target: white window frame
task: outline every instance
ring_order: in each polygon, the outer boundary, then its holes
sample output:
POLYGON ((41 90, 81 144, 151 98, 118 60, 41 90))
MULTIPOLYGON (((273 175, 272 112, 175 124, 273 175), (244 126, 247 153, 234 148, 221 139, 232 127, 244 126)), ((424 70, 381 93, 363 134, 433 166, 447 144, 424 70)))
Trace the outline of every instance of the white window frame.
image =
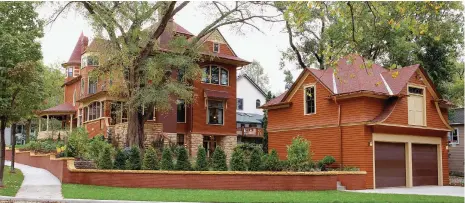
MULTIPOLYGON (((427 126, 426 106, 426 87, 422 85, 416 84, 408 84, 406 88, 407 88, 407 95, 409 96, 410 94, 414 95, 418 95, 420 94, 410 93, 409 91, 409 87, 417 88, 422 89, 423 89, 422 93, 423 101, 423 115, 424 121, 423 125, 417 125, 409 123, 408 124, 408 125, 417 126, 427 126)), ((408 105, 408 101, 409 97, 407 97, 407 118, 408 116, 408 110, 409 112, 408 105)), ((408 118, 407 119, 408 121, 408 118)))
POLYGON ((211 65, 206 65, 202 67, 202 74, 204 74, 203 68, 209 68, 209 74, 205 77, 209 78, 210 82, 205 82, 203 81, 203 77, 202 75, 201 83, 206 84, 212 85, 229 86, 230 82, 230 71, 227 69, 219 65, 213 64, 209 64, 211 65), (211 83, 211 68, 212 66, 216 66, 219 70, 219 84, 217 84, 211 83), (228 80, 227 84, 225 85, 222 84, 221 73, 222 70, 225 70, 227 72, 227 76, 228 80))
MULTIPOLYGON (((177 123, 186 123, 187 119, 187 112, 185 100, 183 100, 184 102, 184 122, 181 122, 177 121, 177 123)), ((180 100, 181 100, 183 99, 178 99, 177 102, 180 100)))
POLYGON ((255 103, 256 109, 260 109, 259 108, 262 104, 261 105, 261 100, 260 99, 256 99, 255 103), (257 107, 257 100, 258 102, 259 105, 257 107))
POLYGON ((236 110, 243 111, 244 109, 244 99, 242 98, 237 98, 236 110), (239 105, 239 100, 243 101, 242 102, 242 109, 237 108, 239 107, 238 103, 239 105))
POLYGON ((226 104, 224 103, 227 103, 223 100, 211 99, 207 99, 207 103, 206 116, 206 124, 209 125, 224 126, 225 122, 225 118, 226 104), (222 124, 210 124, 209 121, 209 101, 217 101, 222 102, 223 106, 222 116, 223 120, 222 124))
POLYGON ((303 111, 304 109, 304 115, 313 115, 317 113, 317 93, 316 84, 309 84, 304 86, 303 87, 303 96, 304 106, 303 111), (315 105, 315 109, 314 113, 307 113, 307 112, 306 89, 312 87, 314 88, 314 95, 313 95, 315 99, 314 100, 315 105))
POLYGON ((452 144, 459 145, 460 143, 460 135, 459 128, 454 128, 454 130, 448 133, 449 135, 449 139, 450 143, 448 144, 452 144), (457 138, 457 142, 452 142, 453 138, 453 132, 456 131, 457 131, 457 136, 456 134, 457 138))
POLYGON ((68 67, 67 70, 67 77, 74 77, 74 67, 68 67), (70 71, 71 69, 71 76, 69 75, 70 71))
POLYGON ((212 49, 213 53, 220 53, 220 43, 213 42, 213 46, 212 49), (217 45, 217 49, 215 52, 215 45, 217 45))

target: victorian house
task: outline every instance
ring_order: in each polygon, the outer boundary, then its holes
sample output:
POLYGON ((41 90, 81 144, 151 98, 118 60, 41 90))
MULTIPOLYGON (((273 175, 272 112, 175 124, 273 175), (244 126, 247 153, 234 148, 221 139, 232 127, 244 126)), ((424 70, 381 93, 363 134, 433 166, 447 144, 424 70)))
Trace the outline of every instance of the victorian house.
MULTIPOLYGON (((194 87, 195 101, 191 104, 187 104, 182 100, 173 99, 171 112, 159 112, 154 109, 146 113, 152 114, 144 126, 146 144, 154 141, 155 137, 161 136, 165 139, 165 143, 169 143, 186 146, 189 150, 190 154, 195 156, 200 145, 207 149, 207 155, 211 154, 216 146, 220 146, 226 151, 228 158, 237 142, 236 125, 236 70, 250 63, 237 56, 220 32, 216 30, 202 39, 205 48, 202 53, 204 60, 200 65, 203 69, 202 80, 191 82, 194 87)), ((62 65, 66 70, 66 77, 62 86, 64 90, 64 103, 37 113, 41 118, 48 118, 46 123, 41 122, 41 130, 38 134, 38 138, 57 137, 59 133, 63 135, 77 127, 84 127, 91 137, 101 134, 105 136, 111 133, 121 146, 127 145, 126 141, 127 121, 127 111, 124 106, 125 99, 111 96, 108 91, 111 82, 107 79, 92 77, 90 73, 99 65, 97 54, 92 47, 98 44, 96 39, 89 43, 88 37, 81 34, 68 61, 62 65), (54 118, 62 121, 62 131, 50 131, 49 126, 49 118, 54 118)), ((180 35, 189 38, 195 36, 172 20, 171 21, 160 38, 160 44, 166 43, 174 35, 180 35)))

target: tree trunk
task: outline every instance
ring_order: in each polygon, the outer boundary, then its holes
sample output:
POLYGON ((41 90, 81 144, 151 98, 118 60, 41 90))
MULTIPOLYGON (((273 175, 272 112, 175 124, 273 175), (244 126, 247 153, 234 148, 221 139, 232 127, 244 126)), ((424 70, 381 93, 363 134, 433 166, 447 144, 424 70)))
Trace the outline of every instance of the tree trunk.
POLYGON ((133 145, 137 146, 142 150, 143 150, 144 144, 144 121, 143 116, 137 109, 137 108, 132 107, 128 107, 128 132, 127 130, 128 143, 129 147, 133 146, 133 145))
POLYGON ((27 119, 26 126, 26 133, 25 144, 29 143, 30 139, 30 133, 32 120, 31 119, 27 119))
POLYGON ((11 127, 11 147, 12 145, 11 154, 11 162, 10 173, 14 173, 15 171, 14 172, 15 155, 16 135, 16 127, 17 127, 16 123, 13 123, 11 127))
POLYGON ((4 187, 3 180, 3 175, 5 163, 5 131, 7 119, 6 117, 0 117, 0 148, 1 152, 0 157, 0 187, 4 187))

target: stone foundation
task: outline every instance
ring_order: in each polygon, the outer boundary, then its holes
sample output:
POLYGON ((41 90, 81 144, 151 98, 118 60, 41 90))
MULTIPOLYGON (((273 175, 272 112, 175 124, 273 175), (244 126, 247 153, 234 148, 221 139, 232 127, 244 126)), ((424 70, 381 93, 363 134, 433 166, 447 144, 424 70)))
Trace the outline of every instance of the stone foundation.
MULTIPOLYGON (((162 123, 150 122, 146 122, 144 125, 144 132, 145 136, 144 145, 146 147, 150 146, 152 142, 156 141, 161 138, 164 137, 163 129, 163 125, 162 123)), ((128 146, 127 133, 127 131, 128 125, 126 121, 125 123, 121 123, 114 125, 114 134, 112 139, 114 139, 118 147, 123 147, 121 148, 128 146)))
POLYGON ((235 147, 236 147, 237 143, 237 136, 217 136, 217 145, 221 147, 224 151, 226 155, 227 161, 228 165, 230 160, 235 147))
POLYGON ((203 145, 203 135, 201 134, 191 134, 190 137, 190 148, 191 156, 196 158, 199 146, 199 145, 203 145))

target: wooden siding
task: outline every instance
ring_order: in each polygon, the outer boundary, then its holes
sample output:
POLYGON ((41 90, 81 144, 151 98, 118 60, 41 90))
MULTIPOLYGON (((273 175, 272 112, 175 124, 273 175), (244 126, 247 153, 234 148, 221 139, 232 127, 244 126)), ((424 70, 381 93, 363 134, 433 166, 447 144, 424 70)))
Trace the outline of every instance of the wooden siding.
POLYGON ((464 145, 465 141, 464 134, 464 127, 463 125, 459 125, 457 126, 451 126, 454 128, 458 128, 459 130, 459 145, 458 143, 455 147, 449 146, 449 167, 450 171, 462 172, 463 174, 464 170, 464 145))

